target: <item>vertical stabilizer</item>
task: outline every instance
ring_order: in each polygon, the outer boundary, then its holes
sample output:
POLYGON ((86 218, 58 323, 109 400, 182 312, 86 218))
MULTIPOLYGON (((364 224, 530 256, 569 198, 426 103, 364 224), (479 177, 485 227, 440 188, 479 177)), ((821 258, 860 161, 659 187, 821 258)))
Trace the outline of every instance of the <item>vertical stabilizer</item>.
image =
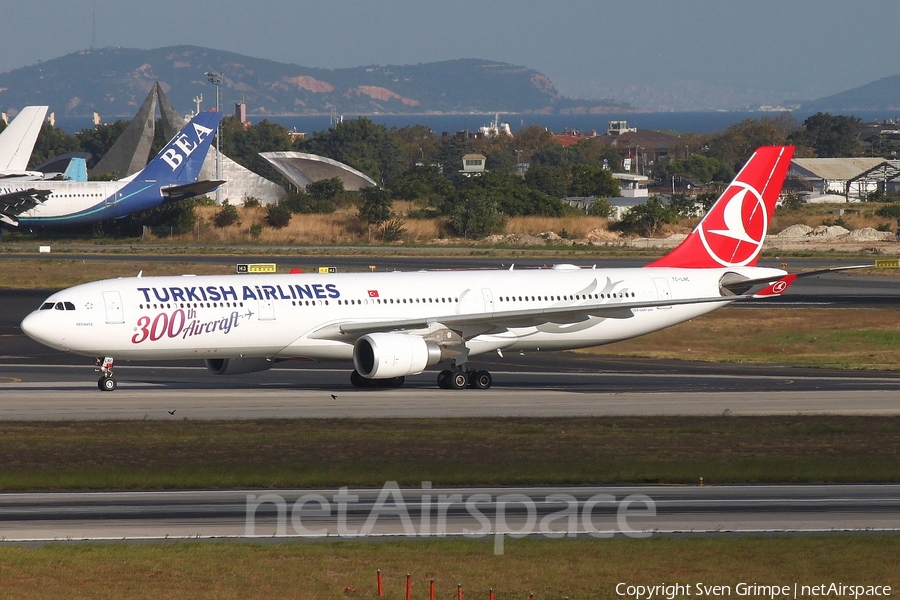
POLYGON ((771 146, 758 149, 700 222, 682 243, 667 255, 646 266, 654 267, 714 268, 748 266, 754 266, 761 251, 768 226, 770 222, 789 167, 794 148, 790 146, 771 146))
POLYGON ((220 112, 211 111, 199 113, 176 134, 159 153, 134 179, 159 183, 189 183, 197 180, 222 116, 220 112))
POLYGON ((37 138, 48 110, 48 106, 27 106, 20 111, 9 125, 0 134, 0 171, 17 172, 26 170, 37 138))

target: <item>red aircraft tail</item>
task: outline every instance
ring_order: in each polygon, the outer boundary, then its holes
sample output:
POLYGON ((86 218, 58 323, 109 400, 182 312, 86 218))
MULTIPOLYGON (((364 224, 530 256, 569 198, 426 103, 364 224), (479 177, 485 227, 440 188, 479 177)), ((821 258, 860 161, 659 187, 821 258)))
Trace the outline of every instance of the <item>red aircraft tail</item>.
POLYGON ((761 250, 768 226, 789 167, 794 148, 790 146, 774 146, 759 148, 696 227, 680 245, 667 255, 647 266, 654 267, 713 268, 745 266, 754 266, 761 250))

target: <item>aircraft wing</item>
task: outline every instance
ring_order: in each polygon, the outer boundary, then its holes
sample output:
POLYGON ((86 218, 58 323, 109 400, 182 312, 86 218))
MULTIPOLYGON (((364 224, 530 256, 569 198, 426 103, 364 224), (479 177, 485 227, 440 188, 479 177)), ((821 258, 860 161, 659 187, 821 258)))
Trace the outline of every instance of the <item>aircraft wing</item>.
POLYGON ((0 221, 14 226, 18 226, 18 221, 17 216, 43 203, 52 192, 48 190, 31 189, 19 190, 3 194, 0 194, 0 221))
POLYGON ((204 180, 181 185, 176 185, 163 187, 161 191, 167 201, 172 201, 181 200, 205 194, 213 191, 226 181, 204 180))

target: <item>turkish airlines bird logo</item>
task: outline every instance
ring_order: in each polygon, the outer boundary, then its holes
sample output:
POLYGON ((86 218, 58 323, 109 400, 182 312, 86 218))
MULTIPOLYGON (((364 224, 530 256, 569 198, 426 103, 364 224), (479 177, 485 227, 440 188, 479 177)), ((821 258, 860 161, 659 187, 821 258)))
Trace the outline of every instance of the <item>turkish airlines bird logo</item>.
POLYGON ((721 265, 727 267, 744 266, 752 262, 761 251, 768 224, 765 203, 761 195, 755 188, 741 181, 734 181, 715 207, 724 207, 720 210, 712 210, 700 224, 699 231, 702 242, 711 257, 721 265))

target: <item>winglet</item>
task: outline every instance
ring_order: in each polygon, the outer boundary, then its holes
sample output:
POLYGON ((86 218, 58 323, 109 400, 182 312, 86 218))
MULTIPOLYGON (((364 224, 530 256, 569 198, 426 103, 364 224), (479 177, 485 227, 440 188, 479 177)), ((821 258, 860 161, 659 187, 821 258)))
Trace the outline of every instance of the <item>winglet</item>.
POLYGON ((752 295, 753 298, 762 299, 781 296, 793 282, 797 279, 798 275, 796 274, 788 274, 767 287, 752 295))

